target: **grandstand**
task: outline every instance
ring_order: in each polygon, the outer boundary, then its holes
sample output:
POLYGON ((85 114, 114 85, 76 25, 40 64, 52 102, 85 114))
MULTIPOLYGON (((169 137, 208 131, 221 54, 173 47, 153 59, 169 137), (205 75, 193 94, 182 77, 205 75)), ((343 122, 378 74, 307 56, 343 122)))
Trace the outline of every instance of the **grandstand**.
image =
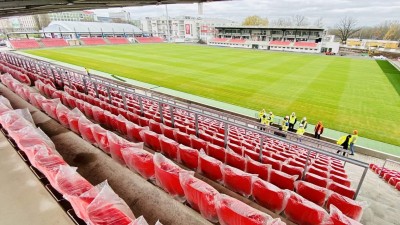
MULTIPOLYGON (((305 136, 300 139, 298 135, 260 124, 241 115, 204 104, 200 104, 132 84, 120 78, 116 79, 83 69, 81 61, 70 48, 66 48, 76 65, 40 58, 18 51, 0 51, 0 140, 2 148, 0 162, 1 195, 0 214, 3 224, 118 225, 209 225, 213 224, 236 225, 352 224, 398 224, 400 189, 400 168, 395 161, 379 159, 361 154, 348 158, 348 151, 335 144, 305 136), (368 173, 369 168, 378 174, 368 173)), ((221 35, 209 41, 210 45, 231 47, 317 53, 322 49, 319 30, 282 28, 270 30, 271 36, 252 27, 249 36, 245 27, 220 29, 221 35)), ((127 48, 133 46, 101 46, 136 42, 134 46, 164 46, 162 38, 138 36, 133 31, 129 40, 126 35, 105 34, 79 31, 79 44, 99 47, 78 48, 83 55, 87 49, 100 49, 127 48)), ((45 47, 65 47, 71 44, 62 37, 68 33, 60 32, 60 38, 9 40, 15 50, 45 47)), ((110 58, 114 67, 122 67, 129 59, 110 58)), ((0 15, 14 12, 5 8, 0 15)), ((77 1, 76 8, 82 3, 93 4, 85 1, 77 1)), ((36 10, 38 6, 22 8, 36 10)), ((65 6, 75 5, 73 0, 65 6)), ((52 7, 44 4, 38 8, 52 7)), ((156 64, 148 62, 158 70, 156 64)))

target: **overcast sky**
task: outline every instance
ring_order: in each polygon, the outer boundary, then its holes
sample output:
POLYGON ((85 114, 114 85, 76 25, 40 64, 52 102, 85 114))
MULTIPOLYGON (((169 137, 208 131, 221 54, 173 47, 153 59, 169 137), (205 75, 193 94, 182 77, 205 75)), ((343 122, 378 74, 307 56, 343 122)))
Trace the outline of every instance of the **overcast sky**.
MULTIPOLYGON (((240 22, 246 17, 250 15, 258 15, 262 17, 266 17, 270 20, 276 19, 280 17, 290 17, 296 14, 307 16, 310 22, 320 17, 323 17, 323 22, 326 27, 333 26, 342 16, 351 16, 358 19, 360 25, 374 25, 387 20, 400 20, 400 0, 304 0, 235 0, 237 1, 215 2, 204 3, 204 12, 203 16, 208 17, 229 19, 240 22)), ((161 16, 166 14, 164 5, 156 6, 131 7, 123 9, 132 13, 135 19, 143 18, 147 16, 161 16)), ((168 5, 169 16, 178 16, 182 15, 197 16, 197 4, 177 4, 175 5, 168 5)), ((101 15, 107 15, 107 10, 95 10, 101 15)), ((122 9, 109 9, 113 11, 118 11, 122 9)))

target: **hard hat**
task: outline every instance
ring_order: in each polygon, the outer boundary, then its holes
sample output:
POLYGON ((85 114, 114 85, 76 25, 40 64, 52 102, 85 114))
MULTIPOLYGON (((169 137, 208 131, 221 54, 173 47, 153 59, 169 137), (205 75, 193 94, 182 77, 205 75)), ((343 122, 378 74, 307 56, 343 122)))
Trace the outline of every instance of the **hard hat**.
POLYGON ((307 118, 305 117, 302 119, 307 120, 307 118))
POLYGON ((292 112, 292 115, 295 115, 295 112, 292 112))
POLYGON ((268 113, 272 115, 274 113, 270 112, 268 113))
POLYGON ((286 116, 285 119, 288 119, 289 117, 290 116, 286 116))
POLYGON ((299 127, 303 127, 303 124, 300 124, 299 127))

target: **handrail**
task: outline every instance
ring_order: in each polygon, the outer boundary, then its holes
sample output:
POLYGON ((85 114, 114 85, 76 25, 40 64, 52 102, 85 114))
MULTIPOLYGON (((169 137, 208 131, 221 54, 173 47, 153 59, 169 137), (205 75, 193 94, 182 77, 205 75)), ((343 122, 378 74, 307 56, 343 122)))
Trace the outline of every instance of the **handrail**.
POLYGON ((387 162, 396 163, 394 164, 399 164, 400 166, 400 162, 395 161, 390 159, 386 159, 383 165, 379 174, 379 177, 382 177, 383 169, 384 169, 387 162))
MULTIPOLYGON (((304 168, 304 173, 305 175, 310 157, 310 153, 313 152, 331 157, 346 162, 365 168, 357 187, 354 199, 357 197, 362 184, 369 167, 368 164, 360 161, 335 154, 325 150, 319 149, 313 146, 306 145, 303 143, 290 140, 259 130, 260 124, 249 127, 248 124, 246 126, 239 123, 232 122, 226 119, 200 113, 192 109, 165 101, 164 99, 157 99, 151 96, 144 95, 139 93, 136 93, 135 90, 131 91, 129 86, 109 82, 108 80, 95 75, 90 75, 74 72, 78 70, 69 70, 69 68, 61 66, 61 69, 73 73, 75 80, 77 75, 80 76, 85 88, 86 95, 88 92, 88 85, 92 85, 98 95, 97 85, 102 85, 107 88, 109 97, 111 101, 110 88, 118 90, 123 97, 125 109, 127 104, 125 99, 127 94, 137 96, 139 100, 142 98, 151 100, 152 101, 158 103, 159 107, 161 120, 163 120, 163 114, 162 116, 163 107, 168 106, 171 113, 172 121, 173 121, 174 114, 172 109, 180 109, 193 114, 196 119, 200 116, 221 122, 224 126, 224 146, 227 147, 229 128, 231 126, 244 129, 247 133, 247 131, 257 134, 260 139, 260 161, 263 156, 262 151, 265 137, 273 138, 289 145, 289 149, 293 145, 303 148, 307 151, 307 159, 304 168), (123 85, 123 89, 119 87, 123 85)), ((51 68, 60 69, 58 65, 51 64, 51 63, 46 62, 44 64, 38 66, 43 74, 41 66, 47 66, 44 71, 46 72, 46 76, 53 76, 55 83, 56 79, 53 69, 51 68), (52 74, 50 75, 47 69, 51 69, 52 74)), ((1 57, 7 59, 20 66, 25 67, 27 63, 17 56, 7 57, 8 54, 2 54, 1 57)), ((198 124, 196 121, 195 125, 197 136, 199 132, 198 124)), ((35 63, 35 69, 38 63, 31 59, 27 59, 32 63, 35 63)), ((143 107, 140 103, 141 111, 143 114, 143 107)), ((348 152, 348 151, 341 149, 340 151, 348 152)), ((293 137, 290 133, 288 137, 293 137)), ((62 72, 60 76, 62 80, 62 72)))

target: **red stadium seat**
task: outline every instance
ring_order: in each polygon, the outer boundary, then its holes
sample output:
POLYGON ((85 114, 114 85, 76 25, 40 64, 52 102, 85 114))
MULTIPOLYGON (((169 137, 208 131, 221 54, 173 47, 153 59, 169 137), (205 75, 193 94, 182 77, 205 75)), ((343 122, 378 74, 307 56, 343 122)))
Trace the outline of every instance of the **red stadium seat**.
POLYGON ((161 147, 159 138, 160 135, 152 131, 148 130, 142 130, 140 133, 141 136, 144 143, 151 148, 156 151, 161 151, 161 147))
POLYGON ((273 219, 268 215, 251 207, 244 203, 236 199, 223 194, 216 196, 216 207, 220 225, 259 225, 270 224, 281 225, 285 224, 280 221, 280 219, 273 219))
POLYGON ((286 173, 290 175, 297 175, 300 180, 302 177, 303 171, 304 171, 303 167, 292 166, 287 164, 282 164, 282 166, 281 171, 286 173))
POLYGON ((89 143, 94 144, 96 143, 96 141, 93 135, 92 129, 93 123, 87 119, 83 116, 82 115, 78 121, 78 126, 79 132, 84 140, 88 141, 89 143))
POLYGON ((142 149, 138 148, 129 147, 121 150, 122 152, 123 157, 126 164, 131 170, 136 172, 146 179, 154 179, 155 173, 154 167, 153 154, 150 153, 142 149))
POLYGON ((220 167, 224 164, 222 162, 212 157, 206 155, 204 151, 201 150, 199 154, 199 159, 198 172, 211 179, 218 182, 223 180, 223 175, 220 167))
POLYGON ((281 168, 281 166, 282 162, 278 160, 274 159, 270 157, 263 156, 262 159, 262 163, 268 164, 272 166, 272 168, 276 170, 280 170, 281 168))
POLYGON ((177 131, 173 134, 175 134, 175 139, 177 142, 186 146, 191 146, 191 142, 190 137, 188 134, 178 131, 177 131))
POLYGON ((207 149, 207 142, 193 135, 190 135, 191 145, 191 147, 200 151, 202 148, 205 152, 207 149))
POLYGON ((185 146, 181 144, 178 147, 179 154, 178 155, 178 161, 180 162, 187 167, 194 170, 197 169, 198 165, 199 151, 194 149, 190 147, 185 146))
POLYGON ((247 173, 243 171, 230 166, 225 165, 222 167, 223 175, 223 184, 231 190, 241 194, 247 197, 251 195, 253 179, 257 176, 247 173))
POLYGON ((63 159, 61 156, 54 154, 49 154, 46 152, 38 152, 34 157, 34 164, 33 164, 40 172, 44 174, 51 184, 55 184, 55 178, 59 170, 60 166, 64 165, 68 165, 67 164, 63 159))
POLYGON ((347 187, 350 187, 351 185, 351 181, 345 178, 332 174, 329 177, 330 179, 339 184, 343 185, 347 187))
POLYGON ((297 194, 292 191, 288 200, 287 205, 284 211, 285 214, 288 219, 298 224, 311 224, 309 225, 329 224, 330 217, 326 211, 321 207, 309 201, 297 194))
POLYGON ((331 204, 337 207, 342 213, 351 218, 357 221, 360 221, 363 212, 363 208, 365 204, 365 203, 356 201, 341 195, 335 192, 331 193, 327 200, 326 206, 328 210, 329 209, 331 204))
POLYGON ((157 122, 153 120, 149 120, 149 129, 154 132, 159 134, 163 134, 162 131, 160 124, 160 123, 157 122))
POLYGON ((311 166, 309 167, 308 168, 308 172, 315 174, 321 177, 328 178, 329 176, 329 172, 321 170, 315 167, 311 166))
POLYGON ((219 146, 217 146, 213 144, 208 144, 207 147, 207 155, 208 155, 222 162, 225 162, 226 154, 226 153, 225 149, 219 146))
POLYGON ((113 159, 117 161, 119 163, 123 165, 125 164, 124 158, 123 158, 121 150, 128 147, 134 147, 138 148, 143 149, 143 143, 136 143, 130 142, 115 134, 109 131, 107 132, 107 136, 110 148, 110 153, 113 159))
POLYGON ((323 188, 308 182, 302 181, 296 181, 295 184, 296 193, 297 193, 306 199, 322 207, 324 204, 327 197, 327 193, 328 193, 326 188, 323 188))
POLYGON ((335 182, 330 182, 332 183, 329 183, 327 188, 330 190, 334 191, 342 195, 352 199, 353 198, 354 198, 355 193, 355 189, 353 189, 349 187, 339 184, 335 182))
POLYGON ((180 186, 179 175, 180 172, 184 172, 184 170, 179 167, 169 160, 157 152, 154 156, 155 176, 158 185, 161 187, 170 194, 179 200, 183 201, 184 194, 181 184, 180 186))
POLYGON ((330 207, 330 217, 333 225, 363 225, 357 221, 350 218, 345 215, 335 206, 331 204, 330 207))
POLYGON ((180 173, 179 180, 180 178, 180 183, 184 191, 186 199, 192 208, 200 212, 203 217, 210 221, 214 223, 218 222, 218 217, 215 205, 215 197, 220 193, 208 184, 196 178, 190 173, 180 173))
POLYGON ((326 178, 322 177, 319 176, 308 172, 305 177, 305 181, 309 182, 321 187, 326 188, 330 180, 326 178))
POLYGON ((287 200, 290 196, 290 192, 286 190, 283 190, 270 183, 257 178, 253 184, 253 187, 252 194, 256 202, 262 206, 278 214, 282 212, 286 206, 287 202, 287 200))
POLYGON ((71 167, 67 165, 64 165, 60 166, 57 174, 55 177, 55 184, 53 185, 56 190, 60 193, 64 195, 67 195, 78 196, 89 190, 94 187, 89 183, 89 182, 78 173, 76 171, 77 167, 71 167))
POLYGON ((58 104, 56 108, 56 112, 57 118, 60 123, 61 124, 66 127, 69 128, 68 118, 67 114, 71 111, 69 109, 62 104, 58 104))
POLYGON ((178 145, 180 144, 175 141, 164 136, 160 136, 159 142, 160 141, 161 152, 171 159, 176 160, 178 159, 178 145))
POLYGON ((72 131, 78 134, 79 134, 79 130, 78 123, 79 119, 84 115, 76 108, 72 110, 67 114, 68 119, 69 127, 72 131))
POLYGON ((246 157, 246 168, 245 170, 247 173, 256 174, 262 179, 266 181, 268 180, 270 171, 272 167, 271 166, 271 165, 264 164, 254 160, 248 157, 246 157))
POLYGON ((225 162, 226 164, 241 170, 245 170, 246 164, 245 158, 244 158, 240 155, 239 155, 232 151, 227 151, 226 154, 226 158, 225 162))
POLYGON ((268 181, 273 184, 283 189, 294 190, 294 183, 296 179, 297 181, 298 176, 296 175, 290 175, 280 171, 279 170, 271 169, 270 172, 269 179, 268 181))
POLYGON ((101 149, 105 152, 109 154, 110 152, 110 148, 107 134, 107 130, 103 128, 99 125, 98 124, 94 124, 92 127, 93 136, 96 142, 96 143, 99 147, 101 149))
POLYGON ((130 140, 135 140, 141 142, 143 141, 142 136, 141 138, 140 132, 144 130, 148 130, 148 127, 142 127, 138 125, 131 122, 127 122, 126 124, 127 130, 127 135, 130 140))
POLYGON ((60 47, 69 46, 67 42, 65 41, 67 40, 55 38, 43 38, 45 39, 41 39, 41 41, 44 45, 46 47, 60 47))

